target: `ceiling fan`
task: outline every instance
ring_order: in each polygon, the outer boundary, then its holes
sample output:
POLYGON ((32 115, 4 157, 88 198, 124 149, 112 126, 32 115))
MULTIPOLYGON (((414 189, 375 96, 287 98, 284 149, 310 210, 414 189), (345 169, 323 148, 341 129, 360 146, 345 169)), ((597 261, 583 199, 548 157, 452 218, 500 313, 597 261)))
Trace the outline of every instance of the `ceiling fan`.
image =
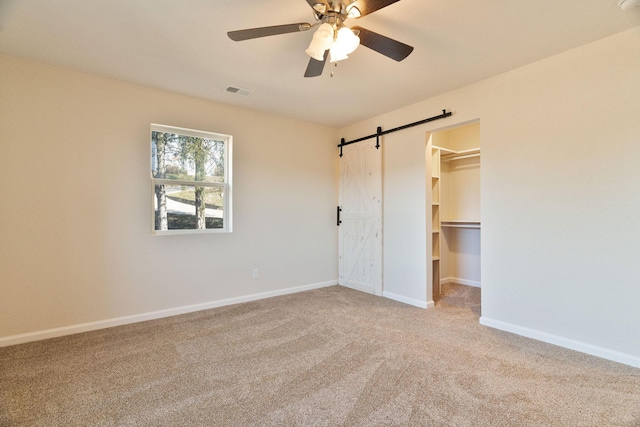
POLYGON ((311 57, 304 75, 306 77, 316 77, 322 74, 326 61, 334 62, 344 59, 361 44, 396 61, 402 61, 413 51, 413 47, 382 35, 358 26, 346 27, 344 23, 347 19, 352 18, 356 19, 369 14, 394 3, 400 0, 306 0, 313 10, 316 23, 297 23, 247 29, 227 32, 228 37, 235 41, 241 41, 275 35, 305 31, 317 28, 310 45, 306 52, 311 57))

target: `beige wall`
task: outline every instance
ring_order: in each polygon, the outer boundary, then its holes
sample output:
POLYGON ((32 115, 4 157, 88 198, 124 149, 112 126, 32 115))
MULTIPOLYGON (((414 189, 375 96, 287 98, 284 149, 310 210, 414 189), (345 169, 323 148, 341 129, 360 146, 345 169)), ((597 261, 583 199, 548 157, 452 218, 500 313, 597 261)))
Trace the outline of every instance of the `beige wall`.
POLYGON ((337 134, 333 129, 227 106, 39 64, 0 56, 0 242, 0 338, 129 316, 153 312, 259 294, 279 293, 290 288, 337 284, 337 234, 334 215, 336 202, 337 134), (149 123, 158 123, 234 135, 233 184, 234 233, 228 234, 151 236, 151 220, 149 123), (252 279, 252 269, 260 268, 260 279, 252 279))
POLYGON ((342 129, 340 134, 348 139, 369 133, 379 125, 386 129, 436 115, 444 108, 455 112, 452 117, 424 125, 421 132, 399 132, 383 142, 385 163, 389 158, 394 166, 391 178, 384 176, 384 251, 385 291, 422 301, 431 297, 425 282, 426 258, 409 266, 396 263, 403 252, 420 251, 428 242, 416 242, 416 234, 423 233, 426 215, 424 200, 415 197, 414 188, 424 189, 425 174, 431 172, 421 157, 398 154, 424 148, 424 132, 479 119, 481 124, 482 166, 481 170, 482 254, 482 320, 484 324, 640 367, 640 289, 638 285, 640 242, 640 185, 640 26, 627 31, 513 71, 342 129), (405 214, 402 223, 388 217, 390 203, 403 207, 405 214), (414 171, 422 165, 423 171, 399 181, 395 171, 404 168, 414 171))

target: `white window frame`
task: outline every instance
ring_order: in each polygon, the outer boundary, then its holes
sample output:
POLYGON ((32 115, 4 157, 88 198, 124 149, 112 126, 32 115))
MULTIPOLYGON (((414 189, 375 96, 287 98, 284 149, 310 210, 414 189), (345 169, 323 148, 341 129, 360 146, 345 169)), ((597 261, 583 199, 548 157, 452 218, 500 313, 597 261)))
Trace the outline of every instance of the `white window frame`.
POLYGON ((153 235, 207 234, 226 233, 232 232, 232 148, 232 136, 218 133, 171 126, 152 123, 150 127, 149 139, 151 155, 149 156, 150 162, 148 170, 151 178, 151 227, 153 235), (207 139, 212 139, 224 142, 224 183, 213 183, 198 181, 188 181, 169 179, 158 179, 153 176, 153 150, 152 133, 154 132, 171 133, 181 135, 207 139), (179 185, 215 188, 221 188, 223 193, 223 228, 199 229, 182 229, 156 230, 155 221, 155 185, 179 185))

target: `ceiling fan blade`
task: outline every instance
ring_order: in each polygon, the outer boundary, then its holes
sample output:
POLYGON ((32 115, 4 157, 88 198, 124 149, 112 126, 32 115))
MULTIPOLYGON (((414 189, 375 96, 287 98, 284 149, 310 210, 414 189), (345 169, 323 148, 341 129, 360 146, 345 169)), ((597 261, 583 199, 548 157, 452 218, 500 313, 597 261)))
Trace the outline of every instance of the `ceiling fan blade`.
MULTIPOLYGON (((364 16, 390 5, 400 0, 357 0, 354 5, 360 10, 360 16, 364 16)), ((310 2, 314 0, 308 0, 310 2)))
POLYGON ((359 31, 360 44, 369 48, 398 62, 403 60, 412 52, 414 48, 408 45, 358 26, 351 27, 352 30, 359 31))
POLYGON ((293 23, 295 24, 278 25, 274 26, 246 29, 242 30, 230 31, 227 34, 229 38, 235 41, 241 41, 256 38, 289 33, 304 31, 308 30, 311 26, 309 23, 293 23))
POLYGON ((304 77, 316 77, 321 75, 322 73, 328 56, 329 50, 326 50, 324 54, 324 58, 321 62, 311 57, 305 72, 304 77))

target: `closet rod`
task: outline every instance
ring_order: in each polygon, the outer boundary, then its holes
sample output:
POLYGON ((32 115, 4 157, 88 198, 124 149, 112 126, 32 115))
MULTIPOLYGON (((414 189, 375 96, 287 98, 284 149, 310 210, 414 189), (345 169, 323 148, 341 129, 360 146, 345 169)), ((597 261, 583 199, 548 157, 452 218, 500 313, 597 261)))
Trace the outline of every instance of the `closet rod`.
POLYGON ((480 157, 480 154, 478 153, 474 154, 464 155, 458 156, 446 157, 442 159, 443 162, 448 163, 448 162, 458 160, 467 158, 480 157))
POLYGON ((340 148, 340 152, 339 156, 342 157, 343 156, 342 149, 344 146, 355 143, 376 137, 377 141, 376 148, 379 148, 379 137, 383 135, 401 130, 412 127, 429 122, 448 117, 452 115, 452 113, 448 112, 444 109, 442 114, 412 123, 397 127, 386 131, 382 131, 381 127, 377 127, 377 132, 374 134, 359 138, 348 142, 342 137, 341 142, 338 146, 340 148))

